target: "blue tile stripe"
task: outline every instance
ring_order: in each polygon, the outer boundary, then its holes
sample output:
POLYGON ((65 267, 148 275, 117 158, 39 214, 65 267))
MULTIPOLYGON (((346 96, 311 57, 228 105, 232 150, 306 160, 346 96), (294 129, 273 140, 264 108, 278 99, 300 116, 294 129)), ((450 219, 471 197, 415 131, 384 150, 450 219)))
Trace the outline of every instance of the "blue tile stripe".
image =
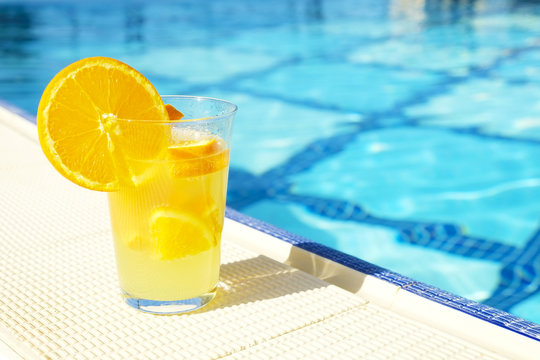
POLYGON ((540 325, 539 325, 485 304, 479 303, 450 293, 426 284, 416 282, 405 287, 406 290, 423 297, 463 312, 480 319, 540 341, 540 325))
POLYGON ((484 301, 485 303, 498 308, 510 308, 516 304, 536 294, 540 294, 540 229, 538 229, 531 237, 524 247, 513 256, 503 262, 500 281, 496 289, 489 298, 484 301))
POLYGON ((492 240, 488 240, 463 234, 455 225, 449 224, 429 224, 418 223, 411 227, 401 229, 398 240, 403 242, 426 247, 466 257, 486 260, 501 261, 511 256, 519 251, 516 247, 492 240))
POLYGON ((0 99, 0 107, 2 107, 9 111, 18 115, 30 122, 35 124, 36 122, 36 117, 32 115, 26 111, 16 106, 14 106, 8 102, 4 101, 5 100, 0 99))
POLYGON ((264 222, 245 215, 228 207, 226 211, 226 217, 257 230, 275 237, 300 248, 353 269, 386 281, 414 294, 475 317, 482 320, 539 341, 540 341, 540 325, 534 323, 490 306, 467 299, 437 288, 414 280, 339 251, 314 242, 264 222))

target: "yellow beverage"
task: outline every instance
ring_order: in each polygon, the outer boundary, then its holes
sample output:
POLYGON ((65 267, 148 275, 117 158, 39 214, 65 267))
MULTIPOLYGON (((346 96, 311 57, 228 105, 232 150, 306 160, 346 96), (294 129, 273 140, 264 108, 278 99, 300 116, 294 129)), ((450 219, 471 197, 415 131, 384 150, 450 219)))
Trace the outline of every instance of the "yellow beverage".
POLYGON ((205 137, 192 132, 193 138, 183 138, 171 141, 163 160, 145 161, 130 165, 135 168, 144 169, 137 184, 121 185, 119 191, 108 193, 120 285, 126 297, 160 301, 171 301, 213 295, 218 282, 220 261, 220 245, 225 206, 229 154, 226 142, 215 136, 205 137))

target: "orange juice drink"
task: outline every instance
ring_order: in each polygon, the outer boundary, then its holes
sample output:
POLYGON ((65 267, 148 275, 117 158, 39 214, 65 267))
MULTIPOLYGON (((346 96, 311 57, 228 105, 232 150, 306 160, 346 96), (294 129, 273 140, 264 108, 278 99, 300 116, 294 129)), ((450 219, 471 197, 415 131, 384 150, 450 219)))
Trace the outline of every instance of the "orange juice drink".
POLYGON ((231 112, 232 104, 213 99, 181 97, 164 97, 165 102, 174 102, 174 108, 168 106, 169 116, 176 117, 175 108, 183 110, 182 118, 165 122, 136 122, 120 119, 120 127, 138 133, 143 148, 163 147, 152 152, 158 155, 149 159, 128 158, 125 166, 132 171, 128 181, 121 181, 117 191, 109 192, 109 204, 120 286, 127 303, 141 310, 154 313, 175 313, 193 310, 207 304, 214 296, 219 278, 221 233, 223 227, 228 173, 229 155, 228 141, 232 116, 224 110, 218 110, 221 103, 231 112))
MULTIPOLYGON (((224 216, 229 154, 225 143, 221 138, 211 137, 195 140, 181 139, 167 148, 167 158, 149 163, 141 184, 121 186, 120 191, 108 193, 120 285, 127 299, 163 301, 174 301, 180 299, 211 298, 218 282, 220 261, 220 241, 224 216)), ((192 304, 177 304, 178 308, 192 304)))

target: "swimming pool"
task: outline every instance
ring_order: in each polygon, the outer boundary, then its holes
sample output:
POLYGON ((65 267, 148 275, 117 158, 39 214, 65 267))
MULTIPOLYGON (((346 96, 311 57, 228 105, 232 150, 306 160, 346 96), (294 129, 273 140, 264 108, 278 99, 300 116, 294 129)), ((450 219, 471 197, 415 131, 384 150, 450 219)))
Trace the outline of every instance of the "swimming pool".
POLYGON ((221 97, 237 103, 240 108, 234 130, 228 203, 232 208, 394 271, 540 323, 540 55, 540 5, 525 1, 434 1, 378 0, 348 1, 287 0, 267 2, 235 1, 170 1, 76 4, 66 1, 0 1, 0 100, 35 115, 40 94, 48 81, 59 69, 82 57, 99 55, 116 57, 142 71, 163 94, 179 93, 221 97))

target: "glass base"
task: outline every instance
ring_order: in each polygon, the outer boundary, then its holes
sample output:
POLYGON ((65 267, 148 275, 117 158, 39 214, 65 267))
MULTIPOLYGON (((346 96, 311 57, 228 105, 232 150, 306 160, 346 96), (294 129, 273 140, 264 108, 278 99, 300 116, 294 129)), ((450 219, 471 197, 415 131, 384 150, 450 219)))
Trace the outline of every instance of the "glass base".
POLYGON ((122 294, 126 303, 130 306, 140 311, 154 314, 167 315, 180 314, 196 310, 201 308, 208 304, 215 296, 216 292, 216 288, 210 292, 194 298, 179 300, 153 300, 137 298, 130 295, 124 292, 122 294))

